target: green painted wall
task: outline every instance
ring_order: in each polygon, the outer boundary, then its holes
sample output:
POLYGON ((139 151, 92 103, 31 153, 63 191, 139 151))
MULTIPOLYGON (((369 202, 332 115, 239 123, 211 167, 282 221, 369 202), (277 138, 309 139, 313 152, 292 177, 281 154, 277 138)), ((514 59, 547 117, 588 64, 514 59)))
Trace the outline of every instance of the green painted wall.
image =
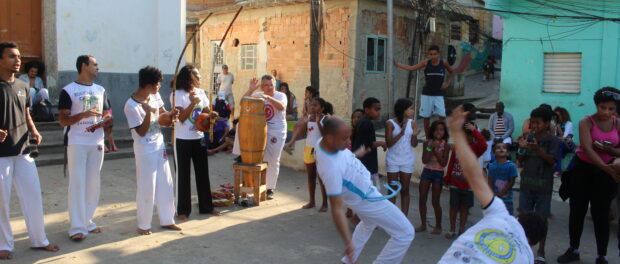
MULTIPOLYGON (((604 86, 620 87, 620 73, 618 62, 620 58, 619 45, 620 25, 616 22, 550 18, 495 12, 504 19, 503 50, 501 70, 500 99, 506 104, 506 110, 515 116, 515 124, 519 133, 524 119, 528 118, 531 110, 543 103, 568 108, 575 125, 583 117, 596 111, 592 98, 595 91, 604 86), (577 94, 546 93, 542 91, 544 70, 543 65, 546 52, 554 53, 569 52, 582 52, 582 73, 581 92, 577 94)), ((521 0, 488 0, 486 8, 517 12, 540 13, 563 15, 576 15, 573 13, 549 8, 521 0)), ((596 9, 614 10, 619 13, 602 13, 594 14, 606 17, 620 17, 620 8, 617 3, 611 8, 605 8, 604 2, 596 1, 596 9)), ((576 1, 586 6, 592 1, 576 1)))

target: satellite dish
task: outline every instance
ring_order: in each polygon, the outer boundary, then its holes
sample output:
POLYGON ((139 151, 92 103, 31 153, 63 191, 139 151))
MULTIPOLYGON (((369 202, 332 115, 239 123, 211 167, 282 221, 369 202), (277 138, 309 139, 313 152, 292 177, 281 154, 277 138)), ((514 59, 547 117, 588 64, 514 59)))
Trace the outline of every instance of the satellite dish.
POLYGON ((454 64, 456 60, 456 50, 454 46, 453 45, 449 45, 448 48, 447 60, 450 66, 454 65, 454 64))

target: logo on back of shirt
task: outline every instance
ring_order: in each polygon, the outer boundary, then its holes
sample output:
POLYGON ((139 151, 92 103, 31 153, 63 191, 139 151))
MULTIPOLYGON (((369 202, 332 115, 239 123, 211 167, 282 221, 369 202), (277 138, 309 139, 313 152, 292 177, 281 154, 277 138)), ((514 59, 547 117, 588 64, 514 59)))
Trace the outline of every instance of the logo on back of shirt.
POLYGON ((477 233, 474 240, 478 249, 484 254, 498 263, 507 264, 511 263, 515 260, 517 251, 517 247, 515 241, 510 237, 502 232, 498 230, 492 229, 483 229, 477 233))

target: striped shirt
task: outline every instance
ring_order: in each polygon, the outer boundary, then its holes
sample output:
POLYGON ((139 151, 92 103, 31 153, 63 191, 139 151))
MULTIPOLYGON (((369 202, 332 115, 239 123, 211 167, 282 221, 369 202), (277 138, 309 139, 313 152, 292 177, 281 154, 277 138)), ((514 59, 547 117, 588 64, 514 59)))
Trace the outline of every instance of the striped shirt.
POLYGON ((506 127, 505 125, 504 118, 499 116, 498 115, 496 124, 494 128, 494 133, 495 137, 503 138, 506 131, 506 127))

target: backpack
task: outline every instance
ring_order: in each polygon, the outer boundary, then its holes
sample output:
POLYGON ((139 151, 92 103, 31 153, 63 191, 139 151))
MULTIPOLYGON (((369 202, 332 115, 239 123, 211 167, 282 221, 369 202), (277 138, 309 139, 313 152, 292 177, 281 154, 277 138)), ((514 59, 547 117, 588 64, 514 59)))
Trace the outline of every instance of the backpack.
MULTIPOLYGON (((51 102, 50 101, 46 99, 42 99, 42 100, 32 106, 32 114, 31 112, 32 117, 35 122, 48 122, 55 121, 54 119, 54 115, 51 102)), ((38 90, 37 93, 39 92, 38 90)))

